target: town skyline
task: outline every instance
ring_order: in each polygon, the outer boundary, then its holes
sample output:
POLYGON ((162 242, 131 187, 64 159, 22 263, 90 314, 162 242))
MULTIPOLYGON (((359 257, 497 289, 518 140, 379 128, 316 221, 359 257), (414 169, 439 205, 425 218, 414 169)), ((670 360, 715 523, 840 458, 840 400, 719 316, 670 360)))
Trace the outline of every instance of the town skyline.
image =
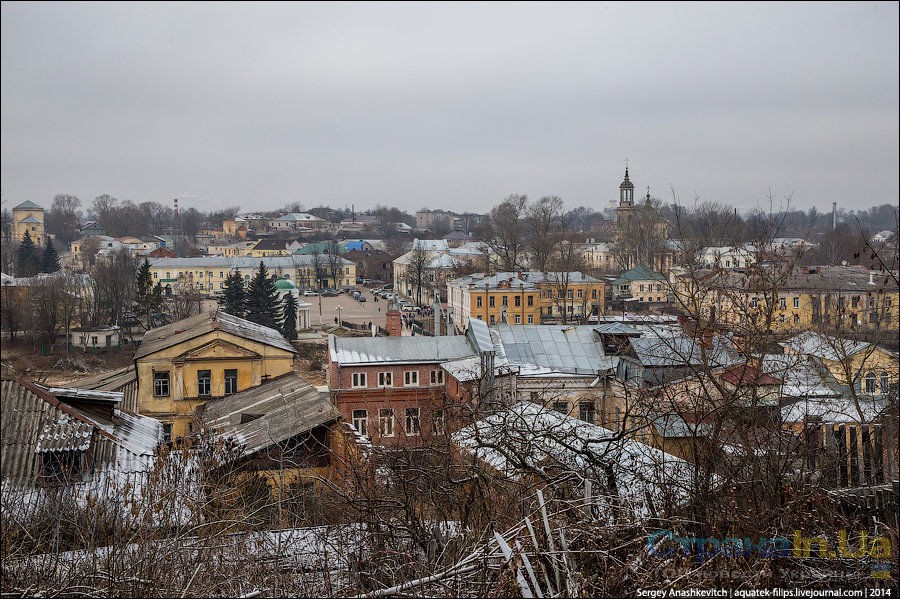
POLYGON ((3 3, 2 188, 4 208, 28 200, 47 205, 58 192, 76 195, 87 203, 100 194, 135 201, 180 202, 207 212, 233 205, 271 211, 291 202, 364 210, 380 204, 412 212, 424 207, 480 212, 513 193, 560 196, 569 205, 602 209, 615 195, 628 158, 635 187, 667 203, 693 204, 694 198, 726 204, 744 213, 767 205, 770 189, 779 202, 791 196, 791 208, 829 210, 833 202, 848 210, 895 202, 898 195, 898 5, 885 3, 790 5, 528 5, 509 10, 494 6, 398 5, 217 5, 209 6, 41 5, 3 3))

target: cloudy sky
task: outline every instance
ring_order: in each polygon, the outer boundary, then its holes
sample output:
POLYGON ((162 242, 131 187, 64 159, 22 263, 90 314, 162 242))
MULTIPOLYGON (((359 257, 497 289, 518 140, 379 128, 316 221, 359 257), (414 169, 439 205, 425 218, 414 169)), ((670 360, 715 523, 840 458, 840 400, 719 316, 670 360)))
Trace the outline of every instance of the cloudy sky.
POLYGON ((637 189, 669 201, 674 190, 685 205, 698 197, 746 209, 765 204, 770 188, 780 200, 791 194, 791 207, 830 209, 832 201, 851 210, 898 201, 898 3, 710 4, 636 3, 522 4, 214 4, 63 4, 2 3, 2 198, 5 209, 27 199, 48 206, 56 193, 75 193, 86 205, 102 193, 137 202, 150 200, 208 209, 237 205, 249 210, 276 209, 288 202, 365 209, 381 203, 412 211, 422 207, 484 211, 511 193, 561 196, 569 206, 586 205, 598 209, 617 196, 626 157, 637 189))

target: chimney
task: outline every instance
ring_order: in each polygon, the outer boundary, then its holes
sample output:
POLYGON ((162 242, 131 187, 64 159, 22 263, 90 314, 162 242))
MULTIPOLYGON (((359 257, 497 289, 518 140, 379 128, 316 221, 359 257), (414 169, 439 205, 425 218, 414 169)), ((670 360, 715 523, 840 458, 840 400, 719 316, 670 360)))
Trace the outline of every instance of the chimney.
POLYGON ((874 273, 870 271, 869 274, 869 285, 875 285, 874 278, 874 273))
POLYGON ((388 336, 402 336, 402 322, 401 313, 397 308, 397 304, 390 304, 386 313, 386 323, 385 328, 388 336))
POLYGON ((833 202, 832 221, 832 230, 836 229, 837 221, 837 216, 836 212, 837 206, 836 202, 833 202))

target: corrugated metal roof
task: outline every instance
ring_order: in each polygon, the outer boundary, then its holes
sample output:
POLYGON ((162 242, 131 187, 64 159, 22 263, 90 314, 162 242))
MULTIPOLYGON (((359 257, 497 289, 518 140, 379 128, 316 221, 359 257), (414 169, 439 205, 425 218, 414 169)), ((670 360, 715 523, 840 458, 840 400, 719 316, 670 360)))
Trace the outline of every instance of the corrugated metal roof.
POLYGON ((72 450, 77 451, 82 451, 90 447, 93 427, 85 423, 77 421, 66 415, 63 415, 55 421, 44 424, 38 437, 35 452, 62 451, 72 450))
POLYGON ((137 381, 134 365, 119 369, 68 383, 81 389, 93 389, 101 391, 116 391, 123 393, 123 400, 117 405, 118 409, 131 413, 138 413, 137 381))
POLYGON ((462 336, 448 336, 432 337, 426 336, 404 337, 365 337, 343 338, 331 335, 329 339, 331 359, 341 365, 394 362, 401 363, 431 363, 448 361, 475 355, 466 338, 462 336))
POLYGON ((490 331, 487 324, 482 320, 475 318, 470 318, 468 325, 469 326, 468 333, 472 336, 479 353, 485 353, 494 352, 495 350, 490 331))
POLYGON ((272 445, 284 442, 293 437, 309 431, 318 426, 338 420, 340 414, 330 401, 327 393, 320 393, 297 373, 291 373, 262 385, 231 396, 210 401, 205 405, 203 417, 208 427, 218 432, 221 436, 234 439, 244 446, 244 455, 249 455, 272 445), (241 423, 245 415, 256 417, 251 421, 241 423))
POLYGON ((557 325, 498 325, 493 329, 499 334, 508 363, 515 365, 532 365, 564 373, 581 374, 593 374, 612 366, 609 358, 605 357, 596 337, 593 326, 557 325))
POLYGON ((220 330, 242 338, 248 339, 296 353, 295 349, 278 331, 220 311, 216 313, 205 313, 150 330, 145 335, 141 345, 135 355, 135 360, 193 338, 216 330, 220 330))
POLYGON ((718 366, 726 366, 739 362, 739 358, 728 343, 721 337, 715 337, 713 341, 713 348, 705 351, 697 340, 691 337, 658 335, 631 339, 631 345, 640 362, 645 366, 677 366, 702 364, 704 360, 718 366))
POLYGON ((867 342, 854 341, 821 334, 814 331, 805 331, 782 342, 778 345, 797 353, 814 356, 831 361, 839 361, 865 350, 872 345, 867 342))
POLYGON ((42 207, 31 201, 26 201, 14 207, 13 210, 18 210, 23 209, 21 210, 34 209, 42 209, 42 207))

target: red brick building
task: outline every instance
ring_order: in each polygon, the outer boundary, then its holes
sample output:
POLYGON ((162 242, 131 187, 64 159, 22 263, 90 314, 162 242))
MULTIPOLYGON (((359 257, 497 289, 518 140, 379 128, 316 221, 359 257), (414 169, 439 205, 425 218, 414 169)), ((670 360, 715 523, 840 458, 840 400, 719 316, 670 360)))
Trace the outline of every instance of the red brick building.
POLYGON ((427 442, 434 434, 443 435, 455 428, 454 404, 466 399, 466 386, 470 382, 454 379, 443 365, 478 359, 467 338, 462 336, 371 337, 343 338, 330 335, 329 340, 329 358, 328 381, 332 401, 346 421, 350 423, 361 433, 369 436, 375 444, 405 446, 427 442))

